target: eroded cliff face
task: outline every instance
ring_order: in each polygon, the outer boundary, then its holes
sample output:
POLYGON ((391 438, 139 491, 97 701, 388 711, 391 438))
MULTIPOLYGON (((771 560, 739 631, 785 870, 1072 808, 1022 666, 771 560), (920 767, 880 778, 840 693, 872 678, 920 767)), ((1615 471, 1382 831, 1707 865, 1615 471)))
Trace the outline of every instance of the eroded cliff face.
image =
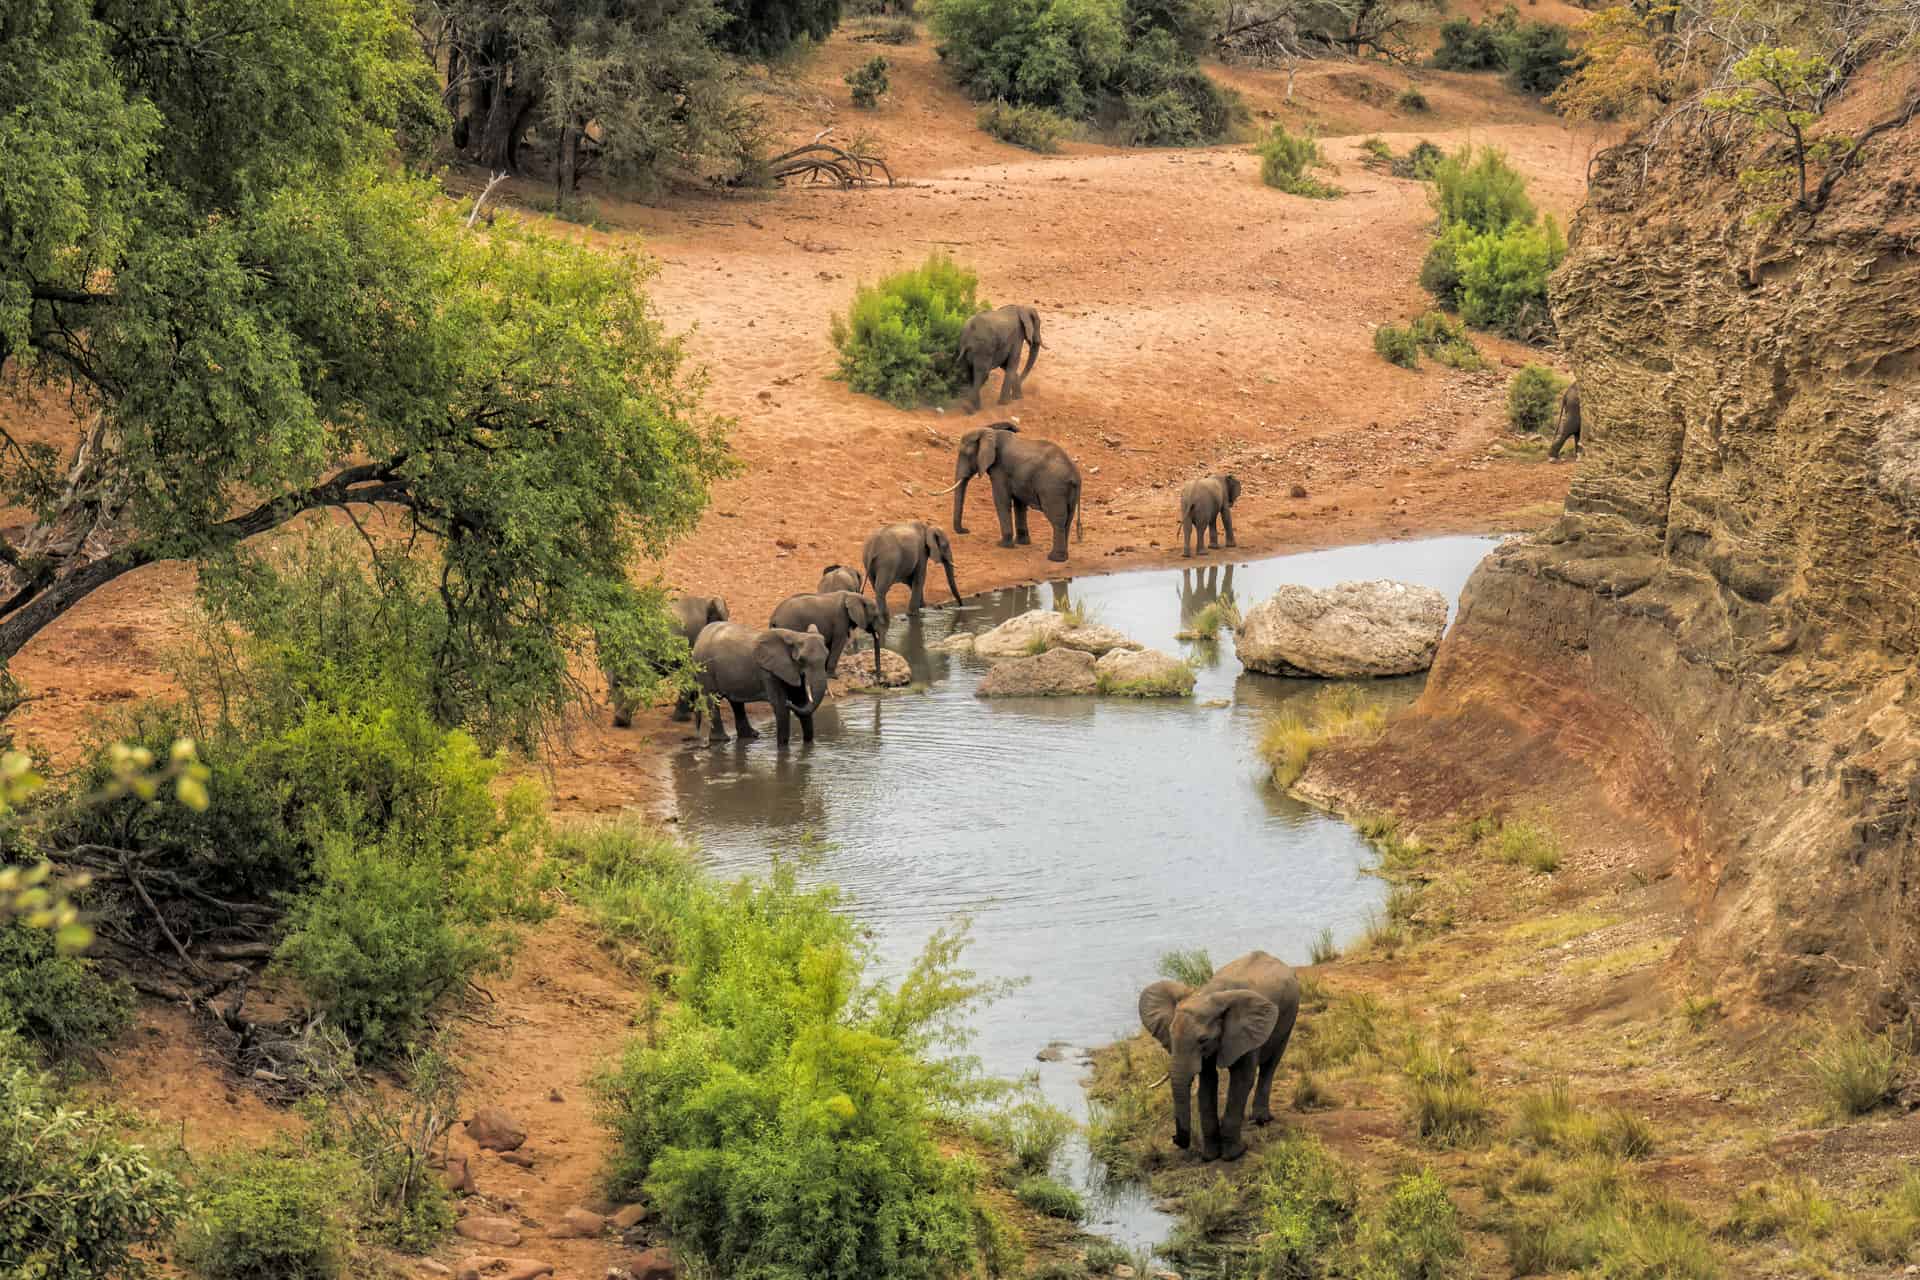
MULTIPOLYGON (((1764 229, 1750 222, 1725 158, 1716 166, 1703 140, 1621 148, 1600 157, 1555 290, 1555 313, 1583 394, 1587 444, 1563 516, 1547 533, 1502 547, 1475 572, 1410 730, 1443 751, 1495 723, 1582 765, 1616 807, 1665 827, 1695 911, 1685 982, 1774 1003, 1837 993, 1889 1018, 1920 1003, 1920 469, 1920 119, 1876 137, 1810 228, 1802 218, 1764 229)), ((1886 117, 1908 85, 1862 84, 1832 117, 1837 128, 1886 117)))

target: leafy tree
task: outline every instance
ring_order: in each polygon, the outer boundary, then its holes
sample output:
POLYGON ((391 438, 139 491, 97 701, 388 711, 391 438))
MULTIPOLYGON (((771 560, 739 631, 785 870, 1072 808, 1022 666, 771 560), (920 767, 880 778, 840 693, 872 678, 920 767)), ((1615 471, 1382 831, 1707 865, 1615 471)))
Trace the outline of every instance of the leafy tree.
POLYGON ((1732 66, 1733 87, 1705 96, 1704 105, 1748 120, 1789 143, 1794 164, 1793 174, 1780 167, 1754 167, 1741 172, 1742 183, 1751 189, 1764 190, 1791 176, 1797 177, 1797 205, 1808 207, 1807 163, 1810 156, 1817 159, 1831 153, 1837 142, 1831 138, 1811 142, 1806 132, 1818 123, 1824 94, 1833 81, 1832 69, 1825 58, 1792 48, 1762 46, 1747 53, 1732 66))
POLYGON ((518 227, 471 228, 424 183, 391 173, 393 131, 418 104, 426 70, 397 0, 125 0, 108 10, 81 0, 42 0, 0 16, 0 372, 14 388, 70 395, 86 418, 80 437, 64 447, 0 436, 0 491, 32 513, 27 532, 0 540, 0 662, 93 590, 139 567, 172 557, 231 563, 245 540, 314 510, 335 509, 362 526, 376 508, 405 540, 368 538, 375 555, 390 562, 418 537, 452 624, 435 659, 442 671, 493 669, 562 697, 569 654, 636 601, 623 572, 635 550, 661 551, 695 520, 725 456, 717 431, 697 410, 698 386, 644 300, 641 262, 543 238, 518 227))
POLYGON ((841 0, 721 0, 727 18, 717 35, 722 47, 737 54, 763 57, 780 54, 803 39, 819 40, 831 33, 841 17, 841 0))

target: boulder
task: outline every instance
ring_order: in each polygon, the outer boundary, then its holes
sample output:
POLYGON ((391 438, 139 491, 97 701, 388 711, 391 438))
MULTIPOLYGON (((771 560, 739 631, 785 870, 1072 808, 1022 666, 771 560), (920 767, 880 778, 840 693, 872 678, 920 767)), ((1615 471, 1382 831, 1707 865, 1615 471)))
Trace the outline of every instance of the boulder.
POLYGON ((1041 697, 1090 695, 1097 691, 1094 656, 1077 650, 1055 649, 1038 655, 1007 660, 999 663, 984 677, 976 688, 976 696, 984 698, 1007 697, 1041 697))
POLYGON ((555 1238, 589 1238, 601 1235, 607 1227, 608 1218, 579 1207, 566 1210, 560 1223, 551 1228, 548 1234, 555 1238))
POLYGON ((1096 623, 1089 623, 1076 627, 1063 627, 1054 634, 1051 642, 1054 647, 1073 649, 1101 656, 1117 650, 1140 650, 1142 646, 1114 628, 1096 623))
POLYGON ((482 1243, 506 1247, 518 1247, 522 1238, 516 1223, 508 1219, 496 1217, 469 1217, 459 1220, 455 1225, 455 1232, 462 1237, 482 1243))
POLYGON ((1028 657, 1037 640, 1051 643, 1055 635, 1066 628, 1066 622, 1060 613, 1048 610, 1034 610, 1019 615, 975 637, 972 652, 978 657, 994 660, 1028 657))
POLYGON ((461 1260, 454 1269, 455 1280, 479 1280, 483 1277, 503 1270, 507 1263, 507 1259, 482 1255, 474 1255, 461 1260))
POLYGON ((888 688, 905 687, 913 682, 912 669, 907 659, 891 650, 881 649, 881 678, 875 683, 871 649, 861 652, 846 651, 842 654, 838 674, 829 684, 829 696, 888 688))
POLYGON ((927 647, 929 652, 972 655, 975 651, 976 637, 971 633, 962 632, 950 636, 927 647))
POLYGON ((615 1230, 623 1232, 629 1230, 647 1219, 651 1211, 642 1203, 633 1203, 624 1206, 611 1215, 611 1223, 615 1230))
POLYGON ((449 1156, 445 1162, 443 1169, 443 1183, 448 1191, 455 1194, 466 1194, 476 1190, 476 1185, 468 1158, 449 1156))
POLYGON ((498 1151, 512 1151, 521 1146, 527 1139, 526 1129, 505 1111, 496 1107, 480 1107, 465 1125, 467 1136, 483 1149, 498 1151))
POLYGON ((532 1169, 536 1163, 533 1155, 523 1150, 515 1150, 500 1152, 500 1160, 524 1169, 532 1169))
POLYGON ((675 1280, 678 1273, 676 1264, 670 1251, 665 1246, 655 1246, 639 1254, 629 1269, 635 1280, 675 1280))
POLYGON ((1096 664, 1096 678, 1101 692, 1123 696, 1142 697, 1183 697, 1191 694, 1195 681, 1193 669, 1185 663, 1161 651, 1150 649, 1133 650, 1116 649, 1102 656, 1096 664))
POLYGON ((1432 588, 1383 580, 1343 583, 1323 591, 1291 584, 1247 612, 1235 633, 1238 658, 1246 669, 1275 675, 1341 678, 1391 676, 1428 670, 1446 626, 1447 598, 1432 588))

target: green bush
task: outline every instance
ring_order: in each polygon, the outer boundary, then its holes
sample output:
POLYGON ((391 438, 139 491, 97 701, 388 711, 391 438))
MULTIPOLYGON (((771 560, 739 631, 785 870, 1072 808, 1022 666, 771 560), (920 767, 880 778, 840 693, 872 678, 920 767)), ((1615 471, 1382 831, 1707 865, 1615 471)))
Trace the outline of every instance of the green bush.
POLYGON ((1402 1177, 1390 1188, 1385 1203, 1363 1221, 1353 1245, 1357 1264, 1353 1270, 1354 1280, 1440 1280, 1455 1274, 1465 1254, 1465 1241, 1458 1215, 1438 1177, 1428 1168, 1402 1177))
POLYGON ((1570 381, 1544 365, 1529 362, 1510 382, 1507 395, 1507 412, 1510 425, 1516 433, 1541 433, 1554 424, 1562 395, 1570 381))
MULTIPOLYGON (((982 1170, 971 1160, 941 1154, 934 1123, 980 1098, 984 1088, 967 1060, 937 1056, 964 1041, 964 1017, 991 992, 957 966, 965 934, 941 931, 896 988, 865 980, 867 948, 834 889, 800 889, 795 866, 782 861, 765 881, 687 882, 671 868, 658 880, 659 915, 672 939, 674 1003, 652 1036, 635 1040, 597 1082, 603 1117, 617 1139, 607 1178, 613 1195, 646 1194, 680 1252, 721 1275, 921 1277, 968 1270, 988 1257, 998 1266, 1010 1246, 979 1200, 982 1170)), ((650 838, 635 834, 635 860, 644 860, 650 838)))
POLYGON ((186 1200, 176 1180, 140 1146, 123 1140, 121 1116, 72 1103, 61 1096, 51 1079, 28 1065, 26 1048, 16 1039, 0 1031, 0 1274, 46 1280, 97 1280, 104 1275, 133 1280, 153 1275, 153 1248, 169 1236, 186 1200))
POLYGON ((1411 329, 1383 323, 1374 330, 1373 345, 1376 352, 1392 364, 1411 369, 1418 367, 1419 345, 1411 329))
POLYGON ((1477 23, 1470 18, 1456 18, 1443 23, 1440 29, 1440 42, 1431 60, 1431 65, 1438 69, 1460 71, 1482 71, 1503 69, 1504 65, 1503 38, 1517 24, 1517 12, 1509 5, 1504 13, 1491 17, 1484 23, 1477 23))
POLYGON ((1575 55, 1566 27, 1544 22, 1520 22, 1517 10, 1511 5, 1481 24, 1465 18, 1450 20, 1441 26, 1441 40, 1430 64, 1440 69, 1468 71, 1504 70, 1506 85, 1515 91, 1544 96, 1556 89, 1570 74, 1575 55))
POLYGON ((830 336, 839 354, 839 374, 856 392, 876 396, 902 408, 945 402, 963 389, 965 377, 956 356, 960 332, 967 319, 988 305, 977 297, 977 274, 936 253, 918 268, 883 278, 876 284, 859 286, 847 315, 833 317, 830 336))
POLYGON ((1316 1277, 1328 1274, 1327 1262, 1339 1252, 1351 1229, 1358 1199, 1350 1174, 1329 1154, 1317 1138, 1297 1130, 1290 1130, 1260 1154, 1253 1195, 1260 1208, 1260 1275, 1277 1278, 1316 1277))
POLYGON ((1415 113, 1424 113, 1430 110, 1430 105, 1424 94, 1416 88, 1410 86, 1399 94, 1396 99, 1396 105, 1403 111, 1415 113))
POLYGON ((1026 1207, 1043 1216, 1077 1222, 1083 1220, 1086 1214, 1086 1207, 1079 1194, 1070 1187, 1047 1175, 1031 1175, 1021 1180, 1014 1188, 1015 1198, 1026 1207))
POLYGON ((877 105, 879 97, 885 94, 889 89, 888 64, 885 57, 876 55, 869 62, 847 73, 843 78, 850 90, 853 104, 858 107, 871 108, 877 105))
POLYGON ((1053 153, 1058 151, 1060 142, 1073 134, 1073 122, 1045 108, 996 101, 981 108, 976 117, 978 128, 1002 140, 1039 153, 1053 153))
POLYGON ((1289 193, 1310 198, 1333 198, 1341 194, 1340 190, 1312 176, 1308 169, 1327 167, 1327 162, 1317 141, 1309 135, 1291 135, 1283 125, 1275 124, 1268 137, 1254 149, 1261 160, 1261 177, 1264 184, 1289 193))
POLYGON ((322 1092, 309 1095, 300 1105, 309 1123, 307 1143, 317 1158, 345 1160, 353 1171, 354 1218, 359 1232, 400 1251, 419 1254, 428 1251, 450 1232, 454 1221, 453 1197, 442 1182, 447 1132, 459 1115, 459 1083, 444 1055, 433 1049, 410 1049, 397 1088, 370 1085, 352 1067, 352 1051, 336 1038, 319 1073, 322 1092))
POLYGON ((1422 262, 1419 277, 1420 286, 1432 295, 1440 307, 1457 310, 1459 305, 1460 283, 1459 257, 1462 246, 1476 238, 1473 230, 1464 224, 1454 224, 1445 228, 1430 246, 1422 262))
POLYGON ((1432 180, 1439 166, 1445 160, 1445 153, 1438 146, 1423 138, 1417 142, 1404 159, 1395 164, 1394 175, 1415 178, 1421 180, 1432 180))
POLYGON ((1475 149, 1469 145, 1437 162, 1433 171, 1434 186, 1429 198, 1438 215, 1442 231, 1461 223, 1477 232, 1501 232, 1513 223, 1532 224, 1537 214, 1522 175, 1508 163, 1503 153, 1490 146, 1475 149))
POLYGON ((1494 330, 1518 339, 1531 341, 1552 335, 1553 327, 1548 304, 1548 278, 1564 257, 1568 248, 1554 220, 1549 218, 1539 225, 1510 224, 1503 232, 1478 235, 1460 246, 1457 262, 1459 278, 1458 305, 1463 318, 1474 327, 1494 330))
POLYGON ((132 1020, 133 992, 123 981, 103 977, 94 963, 83 957, 58 954, 53 932, 0 921, 0 1035, 11 1032, 29 1042, 50 1058, 58 1059, 99 1050, 120 1035, 132 1020))
POLYGON ((990 1145, 1006 1153, 1016 1171, 1023 1175, 1043 1175, 1050 1172, 1058 1155, 1076 1129, 1074 1119, 1036 1096, 1026 1096, 1005 1103, 983 1120, 978 1127, 979 1136, 990 1145))
POLYGON ((1484 361, 1463 329, 1440 312, 1430 311, 1416 318, 1404 327, 1381 325, 1374 332, 1374 349, 1389 362, 1408 368, 1417 368, 1423 352, 1445 366, 1470 371, 1484 367, 1484 361))
POLYGON ((351 1241, 341 1210, 348 1196, 348 1173, 339 1162, 320 1158, 314 1152, 294 1149, 273 1149, 239 1156, 222 1164, 196 1191, 194 1213, 180 1234, 175 1254, 188 1273, 204 1280, 331 1280, 344 1274, 351 1241))
POLYGON ((630 970, 645 975, 673 962, 678 930, 671 909, 683 892, 690 892, 700 877, 697 861, 688 846, 663 833, 616 821, 560 828, 549 843, 549 855, 562 867, 567 891, 582 904, 593 924, 630 970))

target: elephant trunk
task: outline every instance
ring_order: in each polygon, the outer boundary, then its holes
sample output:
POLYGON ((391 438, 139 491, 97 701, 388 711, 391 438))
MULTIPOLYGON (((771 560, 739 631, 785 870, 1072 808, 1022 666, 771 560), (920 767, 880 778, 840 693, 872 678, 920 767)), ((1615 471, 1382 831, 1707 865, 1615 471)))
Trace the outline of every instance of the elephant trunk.
POLYGON ((947 559, 942 562, 951 595, 956 603, 960 600, 960 593, 958 589, 951 560, 947 559))
POLYGON ((800 715, 811 716, 815 714, 825 699, 827 690, 827 680, 824 671, 818 673, 807 672, 803 677, 803 687, 808 695, 808 700, 804 706, 796 709, 800 715))
POLYGON ((953 487, 955 491, 951 527, 957 530, 964 529, 964 506, 967 490, 972 472, 966 472, 959 476, 953 487))
POLYGON ((1176 1144, 1183 1149, 1189 1146, 1192 1132, 1190 1107, 1193 1081, 1197 1070, 1194 1066, 1176 1059, 1171 1066, 1169 1074, 1176 1144))
POLYGON ((874 656, 874 675, 875 685, 882 684, 881 651, 882 646, 880 634, 877 630, 872 633, 874 656))

